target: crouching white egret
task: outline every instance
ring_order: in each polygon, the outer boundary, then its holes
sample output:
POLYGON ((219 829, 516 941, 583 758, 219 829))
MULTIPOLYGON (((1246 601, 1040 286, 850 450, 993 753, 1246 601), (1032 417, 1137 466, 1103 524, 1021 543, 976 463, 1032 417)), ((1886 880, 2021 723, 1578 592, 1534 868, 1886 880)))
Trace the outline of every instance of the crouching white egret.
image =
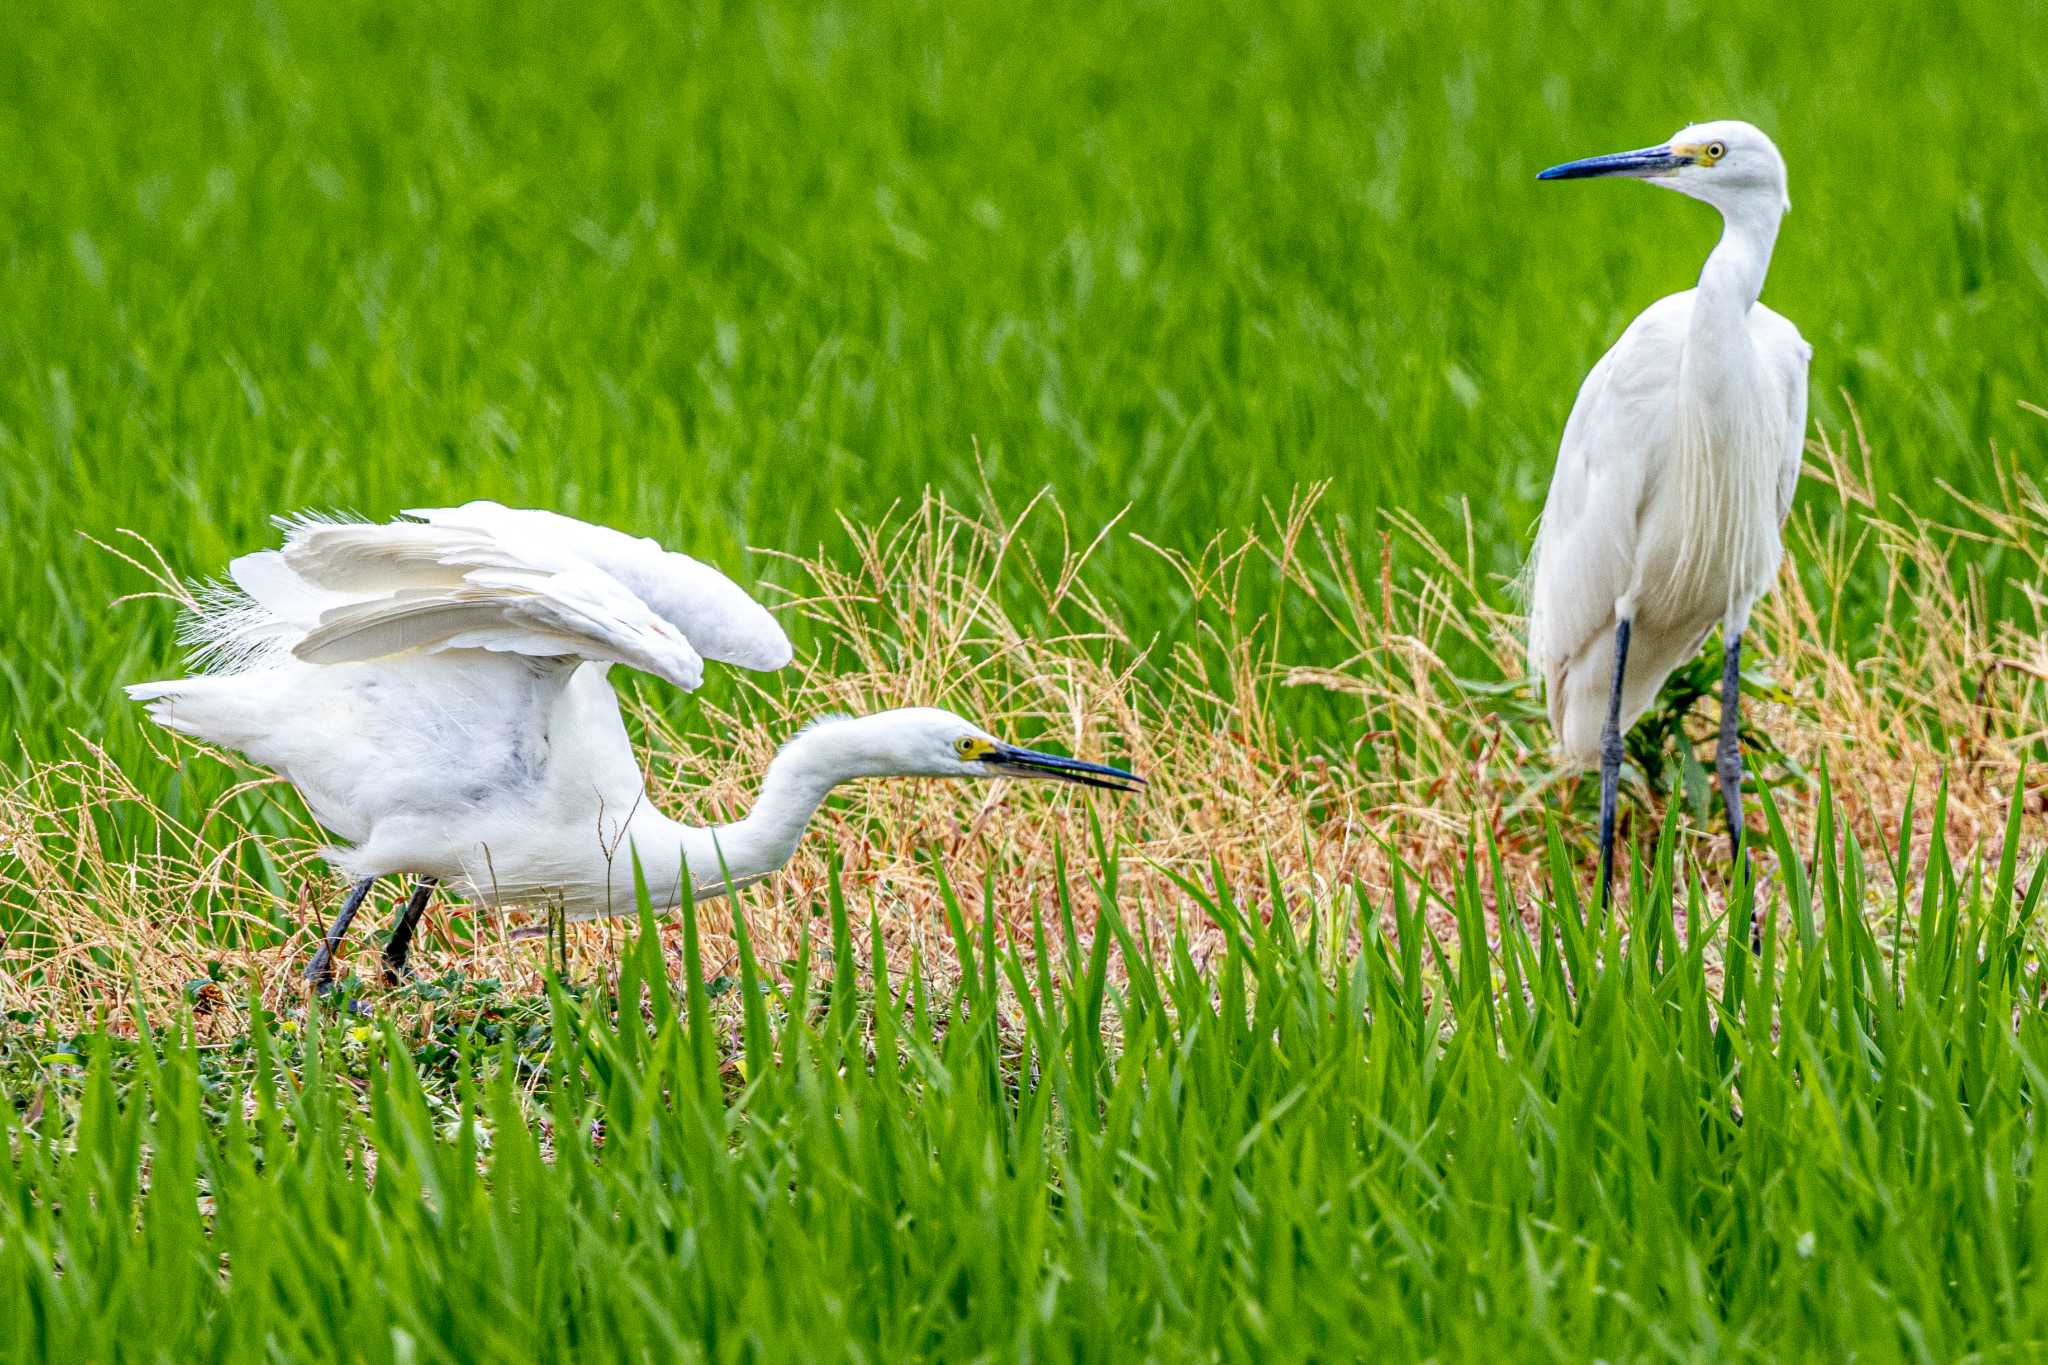
POLYGON ((706 829, 675 822, 651 806, 606 672, 617 662, 694 689, 706 658, 757 670, 777 670, 791 659, 790 643, 768 613, 720 571, 649 541, 551 513, 476 502, 458 508, 420 510, 385 525, 303 518, 283 521, 285 546, 233 560, 229 585, 204 590, 182 633, 194 650, 195 676, 129 687, 163 726, 238 751, 292 783, 320 823, 349 844, 325 853, 355 883, 305 974, 317 986, 332 983, 334 952, 377 878, 411 873, 418 881, 383 953, 388 979, 401 976, 416 926, 435 885, 489 904, 557 904, 576 919, 631 911, 636 853, 658 908, 678 903, 685 874, 699 898, 758 880, 786 864, 814 811, 838 784, 863 777, 1042 778, 1129 791, 1142 782, 1126 770, 1011 746, 963 718, 935 708, 911 708, 813 723, 781 748, 745 818, 706 829))
POLYGON ((1678 191, 1718 208, 1725 227, 1694 288, 1661 299, 1641 313, 1586 377, 1568 420, 1533 552, 1528 646, 1564 759, 1601 770, 1600 884, 1603 901, 1611 895, 1615 808, 1624 733, 1718 621, 1725 645, 1717 771, 1734 856, 1741 856, 1743 774, 1738 731, 1741 636, 1753 607, 1772 584, 1782 553, 1781 533, 1800 470, 1811 349, 1790 322, 1758 301, 1788 199, 1783 158, 1768 137, 1747 122, 1721 121, 1689 126, 1660 146, 1566 163, 1540 172, 1543 181, 1625 175, 1678 191))

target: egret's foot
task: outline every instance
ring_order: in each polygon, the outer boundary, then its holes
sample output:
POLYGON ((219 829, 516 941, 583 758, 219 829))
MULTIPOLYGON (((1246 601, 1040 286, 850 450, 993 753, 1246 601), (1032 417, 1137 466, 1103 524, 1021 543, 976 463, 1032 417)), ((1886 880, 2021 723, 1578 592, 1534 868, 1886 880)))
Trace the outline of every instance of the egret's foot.
POLYGON ((342 1012, 352 1017, 368 1017, 369 1010, 359 996, 343 994, 333 972, 329 971, 323 979, 315 980, 308 969, 307 979, 311 985, 311 997, 313 1001, 331 1005, 338 1004, 342 1012))
POLYGON ((395 959, 387 953, 383 960, 382 980, 387 989, 396 989, 406 986, 418 984, 422 979, 419 973, 408 965, 403 959, 395 959))
POLYGON ((358 996, 344 994, 331 963, 316 964, 307 968, 304 977, 310 988, 310 995, 314 1000, 329 1004, 340 1002, 344 1011, 352 1015, 363 1015, 366 1010, 358 996), (315 975, 315 965, 319 965, 323 968, 319 975, 315 975))
POLYGON ((335 988, 335 974, 331 955, 324 943, 303 971, 303 979, 317 992, 323 994, 329 993, 335 988))

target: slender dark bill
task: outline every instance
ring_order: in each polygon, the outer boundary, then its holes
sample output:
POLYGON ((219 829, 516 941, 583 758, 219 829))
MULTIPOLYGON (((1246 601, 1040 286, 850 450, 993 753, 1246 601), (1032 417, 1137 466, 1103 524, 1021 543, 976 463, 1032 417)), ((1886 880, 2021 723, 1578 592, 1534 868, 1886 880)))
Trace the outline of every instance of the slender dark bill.
POLYGON ((1539 173, 1538 180, 1557 180, 1611 176, 1648 177, 1669 174, 1693 162, 1693 157, 1676 151, 1667 145, 1576 160, 1547 168, 1539 173))
POLYGON ((1050 778, 1107 790, 1130 792, 1144 786, 1144 779, 1122 769, 1028 749, 1002 745, 986 755, 983 761, 1008 774, 1017 776, 1050 778))

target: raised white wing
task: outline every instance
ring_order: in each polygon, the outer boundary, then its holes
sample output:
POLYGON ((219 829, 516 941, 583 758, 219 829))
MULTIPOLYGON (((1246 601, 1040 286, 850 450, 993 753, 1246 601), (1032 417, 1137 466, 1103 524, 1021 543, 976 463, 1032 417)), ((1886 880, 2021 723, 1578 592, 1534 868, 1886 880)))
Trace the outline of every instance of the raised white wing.
POLYGON ((542 510, 509 508, 491 501, 475 501, 456 508, 416 509, 406 514, 437 528, 473 530, 504 547, 533 547, 551 554, 574 556, 605 571, 685 635, 704 658, 761 671, 783 668, 792 657, 789 641, 772 616, 724 573, 687 555, 665 550, 656 542, 542 510))
POLYGON ((600 570, 580 565, 556 573, 480 568, 469 570, 455 584, 403 588, 386 595, 328 609, 292 651, 307 662, 334 663, 370 660, 412 650, 483 650, 622 663, 691 690, 702 682, 702 658, 683 635, 600 570))
POLYGON ((655 545, 564 517, 481 503, 415 514, 426 520, 373 524, 300 519, 285 522, 286 546, 235 560, 229 574, 258 610, 221 619, 222 651, 229 654, 281 647, 311 663, 361 661, 411 651, 474 649, 627 664, 691 690, 701 682, 705 655, 756 668, 779 667, 790 658, 789 644, 769 614, 719 571, 655 545))

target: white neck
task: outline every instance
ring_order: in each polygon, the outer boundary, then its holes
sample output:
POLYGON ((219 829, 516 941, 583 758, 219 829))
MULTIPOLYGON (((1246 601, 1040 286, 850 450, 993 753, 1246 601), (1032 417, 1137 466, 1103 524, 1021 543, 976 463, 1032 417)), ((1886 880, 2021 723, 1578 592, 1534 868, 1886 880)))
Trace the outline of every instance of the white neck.
POLYGON ((645 805, 628 822, 629 841, 641 860, 656 909, 674 905, 682 899, 677 870, 687 866, 697 898, 723 894, 728 884, 745 885, 780 869, 789 861, 815 811, 837 785, 860 778, 898 774, 882 743, 886 717, 867 717, 836 721, 805 730, 788 742, 771 762, 753 806, 742 819, 716 826, 695 828, 672 820, 645 805))
POLYGON ((1702 324, 1724 325, 1741 320, 1760 298, 1783 213, 1782 201, 1768 196, 1746 196, 1720 208, 1724 219, 1724 233, 1702 269, 1698 289, 1699 299, 1695 314, 1695 329, 1702 324))
POLYGON ((1699 443, 1706 448, 1705 426, 1721 423, 1752 384, 1755 361, 1749 330, 1749 314, 1761 293, 1782 214, 1782 200, 1767 196, 1746 195, 1717 206, 1725 218, 1722 236, 1701 271, 1681 364, 1680 380, 1683 392, 1695 400, 1699 443))
POLYGON ((1758 302, 1783 212, 1781 197, 1749 195, 1722 206, 1725 230, 1702 269, 1679 367, 1678 402, 1673 418, 1680 452, 1674 471, 1677 505, 1696 510, 1684 520, 1671 588, 1682 600, 1703 601, 1727 595, 1728 565, 1767 564, 1760 572, 1765 583, 1776 565, 1775 501, 1782 447, 1768 440, 1768 415, 1759 405, 1767 391, 1757 378, 1759 360, 1750 329, 1750 312, 1758 302))

